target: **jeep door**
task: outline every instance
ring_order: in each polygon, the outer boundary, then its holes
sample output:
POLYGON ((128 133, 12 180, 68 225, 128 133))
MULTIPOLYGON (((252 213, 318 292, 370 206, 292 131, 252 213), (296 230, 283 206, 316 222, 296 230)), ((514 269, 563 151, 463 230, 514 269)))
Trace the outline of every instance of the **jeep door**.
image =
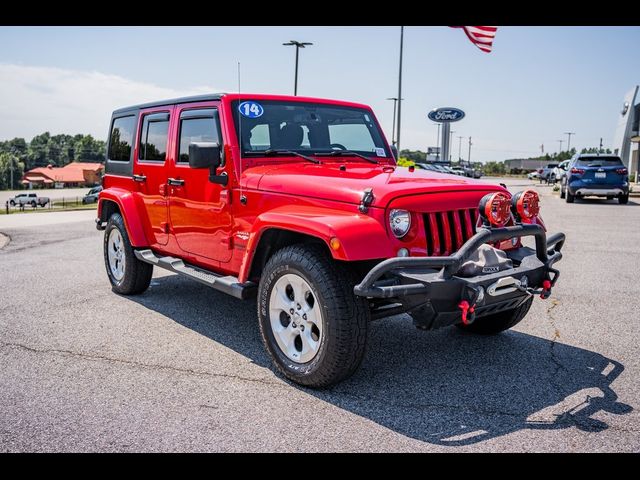
POLYGON ((199 142, 218 143, 222 149, 223 141, 218 110, 219 102, 205 102, 207 103, 177 105, 174 113, 176 117, 175 149, 173 155, 175 159, 169 181, 169 214, 171 229, 181 250, 186 253, 221 262, 229 262, 232 252, 229 239, 232 228, 232 221, 228 201, 228 187, 210 181, 210 175, 215 175, 224 171, 224 162, 217 168, 191 168, 189 164, 189 144, 199 142))
POLYGON ((167 245, 168 239, 167 176, 167 166, 170 160, 171 149, 169 144, 170 118, 173 107, 161 107, 161 108, 141 110, 138 125, 138 131, 133 170, 133 178, 137 185, 137 194, 143 206, 145 216, 141 216, 146 235, 150 242, 160 245, 167 245))

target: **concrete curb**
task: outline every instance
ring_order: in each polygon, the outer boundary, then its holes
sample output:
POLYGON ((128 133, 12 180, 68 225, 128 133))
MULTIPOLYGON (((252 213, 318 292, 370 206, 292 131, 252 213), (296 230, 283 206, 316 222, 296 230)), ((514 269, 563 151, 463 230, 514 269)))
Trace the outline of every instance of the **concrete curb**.
POLYGON ((10 242, 10 238, 7 236, 1 233, 0 234, 0 250, 4 248, 10 242))

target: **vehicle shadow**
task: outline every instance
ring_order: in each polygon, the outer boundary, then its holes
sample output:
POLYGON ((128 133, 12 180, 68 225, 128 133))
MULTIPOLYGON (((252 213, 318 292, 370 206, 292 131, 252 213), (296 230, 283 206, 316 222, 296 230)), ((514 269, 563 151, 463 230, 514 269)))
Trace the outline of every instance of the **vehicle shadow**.
MULTIPOLYGON (((430 332, 417 331, 405 315, 372 323, 368 352, 360 370, 351 378, 330 389, 312 390, 289 383, 292 387, 406 436, 434 444, 456 446, 472 444, 523 429, 557 429, 576 427, 584 431, 597 432, 608 428, 607 423, 592 416, 600 411, 626 415, 633 407, 620 402, 611 384, 625 370, 623 365, 598 353, 514 331, 491 337, 480 337, 465 333, 454 327, 430 332)), ((151 287, 145 294, 129 298, 245 356, 258 365, 271 368, 271 362, 262 346, 257 323, 255 301, 240 302, 201 285, 174 275, 154 279, 151 287), (177 297, 190 308, 176 308, 177 297)))
POLYGON ((627 205, 620 205, 617 199, 608 200, 603 198, 576 198, 575 203, 589 204, 596 205, 614 205, 623 207, 628 206, 637 206, 639 203, 630 199, 627 205))

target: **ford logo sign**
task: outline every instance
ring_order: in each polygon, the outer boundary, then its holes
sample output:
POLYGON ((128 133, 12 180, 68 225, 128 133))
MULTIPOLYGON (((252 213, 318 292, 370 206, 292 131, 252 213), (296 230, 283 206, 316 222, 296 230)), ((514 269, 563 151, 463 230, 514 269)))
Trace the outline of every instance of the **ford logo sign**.
POLYGON ((451 122, 455 122, 460 120, 465 117, 465 112, 457 108, 447 107, 432 109, 428 114, 428 118, 433 121, 438 123, 451 122))

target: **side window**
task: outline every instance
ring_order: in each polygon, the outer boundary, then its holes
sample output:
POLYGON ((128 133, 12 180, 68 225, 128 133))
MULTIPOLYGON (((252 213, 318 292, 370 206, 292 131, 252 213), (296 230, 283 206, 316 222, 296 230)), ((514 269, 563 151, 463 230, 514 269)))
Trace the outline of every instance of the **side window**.
POLYGON ((196 142, 209 142, 221 144, 220 126, 217 109, 199 109, 183 111, 180 116, 179 151, 177 159, 177 163, 188 163, 189 159, 189 144, 196 142))
POLYGON ((141 133, 139 148, 139 160, 164 162, 166 157, 166 151, 168 135, 169 121, 169 113, 158 113, 143 116, 143 123, 141 133))
POLYGON ((131 155, 131 151, 134 135, 135 121, 135 117, 133 115, 113 119, 110 137, 108 157, 109 160, 126 162, 130 161, 131 155))

